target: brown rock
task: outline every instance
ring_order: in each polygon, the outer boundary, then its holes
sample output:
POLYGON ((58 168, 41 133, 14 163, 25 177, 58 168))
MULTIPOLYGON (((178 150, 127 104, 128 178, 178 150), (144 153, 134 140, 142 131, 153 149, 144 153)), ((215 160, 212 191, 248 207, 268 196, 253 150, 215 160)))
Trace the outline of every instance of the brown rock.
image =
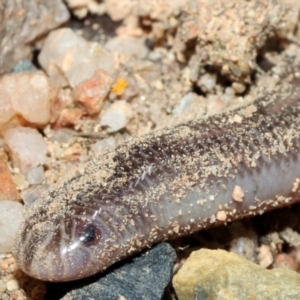
POLYGON ((91 78, 77 85, 74 89, 73 93, 75 101, 76 101, 82 104, 86 110, 88 114, 94 114, 99 113, 104 101, 110 90, 112 83, 112 77, 106 72, 104 70, 98 69, 91 78))
POLYGON ((284 253, 281 253, 276 256, 275 261, 273 265, 274 268, 284 268, 292 270, 297 271, 298 267, 298 264, 295 258, 296 254, 296 253, 291 252, 293 253, 288 254, 284 253))
POLYGON ((1 181, 0 188, 0 200, 2 199, 16 201, 19 199, 19 193, 14 182, 13 181, 11 174, 9 171, 7 164, 7 158, 6 154, 2 151, 0 151, 0 183, 1 181))

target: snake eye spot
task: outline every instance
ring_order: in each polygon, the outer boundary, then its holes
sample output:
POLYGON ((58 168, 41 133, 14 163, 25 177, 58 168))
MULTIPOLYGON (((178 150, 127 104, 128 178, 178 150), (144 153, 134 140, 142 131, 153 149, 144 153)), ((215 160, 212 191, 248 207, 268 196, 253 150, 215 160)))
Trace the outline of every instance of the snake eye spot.
POLYGON ((83 228, 83 229, 79 237, 80 242, 84 244, 89 246, 95 244, 99 241, 101 237, 100 231, 94 224, 90 224, 83 228))

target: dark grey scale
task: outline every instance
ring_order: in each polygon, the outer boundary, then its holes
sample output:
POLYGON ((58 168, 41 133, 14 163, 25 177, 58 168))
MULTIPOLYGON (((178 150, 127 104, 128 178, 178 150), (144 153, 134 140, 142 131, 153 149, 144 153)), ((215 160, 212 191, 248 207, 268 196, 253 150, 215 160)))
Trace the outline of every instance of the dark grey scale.
POLYGON ((255 137, 252 141, 255 147, 259 147, 260 145, 260 141, 256 138, 255 137))
POLYGON ((201 147, 202 143, 201 139, 200 134, 196 134, 198 135, 191 136, 191 142, 193 146, 195 152, 199 152, 199 151, 201 147))
POLYGON ((207 144, 205 143, 206 141, 206 139, 202 139, 201 141, 198 137, 197 149, 199 152, 201 156, 205 155, 206 152, 207 154, 207 144))
POLYGON ((259 101, 257 101, 256 104, 256 114, 259 116, 268 117, 269 115, 268 111, 265 106, 261 105, 259 101))
POLYGON ((163 134, 160 138, 158 144, 156 144, 156 147, 154 146, 160 153, 161 151, 161 158, 165 160, 166 161, 168 161, 170 157, 176 155, 176 146, 175 148, 172 144, 171 146, 168 140, 167 137, 167 136, 163 134))
POLYGON ((144 163, 144 165, 146 161, 148 165, 154 164, 159 162, 158 157, 159 152, 153 148, 151 147, 143 149, 142 149, 136 149, 135 153, 136 152, 138 156, 140 156, 144 163))
POLYGON ((119 154, 115 156, 113 160, 116 162, 115 173, 117 174, 114 176, 118 177, 122 176, 123 172, 128 172, 129 174, 132 169, 132 162, 127 160, 123 153, 117 153, 119 154))
POLYGON ((293 119, 297 119, 299 112, 299 108, 295 109, 297 108, 290 108, 288 113, 293 119))
POLYGON ((157 141, 153 144, 155 145, 151 144, 151 146, 146 145, 146 146, 142 145, 142 146, 138 145, 133 147, 134 148, 129 151, 130 158, 133 162, 135 169, 138 169, 143 166, 152 164, 153 163, 157 163, 162 160, 161 159, 161 152, 156 148, 159 148, 157 141), (157 155, 152 155, 152 153, 154 153, 157 155))
POLYGON ((262 119, 259 124, 258 129, 261 133, 265 133, 268 132, 267 125, 267 124, 266 120, 262 119))
MULTIPOLYGON (((273 123, 275 127, 278 127, 282 129, 283 128, 286 126, 286 123, 284 119, 285 119, 285 116, 278 116, 278 118, 274 117, 273 119, 273 123)), ((286 114, 286 111, 285 112, 286 114)))
POLYGON ((158 158, 160 154, 153 146, 149 145, 148 152, 148 153, 144 155, 148 155, 150 161, 150 159, 153 159, 153 163, 155 163, 159 162, 158 159, 158 158))
POLYGON ((230 136, 228 135, 222 131, 215 131, 212 133, 214 134, 209 137, 210 147, 215 147, 217 146, 224 145, 224 141, 230 136))
POLYGON ((156 139, 153 145, 151 142, 145 151, 149 155, 149 159, 147 161, 150 166, 150 164, 154 164, 156 165, 160 164, 164 161, 167 161, 169 158, 172 152, 172 150, 163 138, 158 140, 156 139))
POLYGON ((273 129, 273 125, 272 124, 267 122, 263 122, 260 126, 260 129, 262 133, 271 133, 273 129))
MULTIPOLYGON (((243 124, 243 131, 248 133, 249 132, 253 130, 254 123, 255 124, 259 123, 258 118, 256 122, 253 122, 252 119, 250 120, 246 120, 243 124)), ((235 131, 235 128, 230 128, 234 131, 235 131)))
POLYGON ((262 137, 262 142, 261 147, 263 147, 265 149, 269 149, 271 147, 272 143, 269 138, 270 137, 262 137))

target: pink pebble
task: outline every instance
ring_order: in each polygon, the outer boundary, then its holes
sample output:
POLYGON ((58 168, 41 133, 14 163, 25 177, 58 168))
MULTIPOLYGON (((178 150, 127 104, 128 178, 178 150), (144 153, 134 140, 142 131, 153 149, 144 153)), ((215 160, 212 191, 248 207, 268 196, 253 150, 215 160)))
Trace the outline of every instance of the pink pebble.
POLYGON ((7 130, 4 136, 5 143, 8 147, 14 166, 20 168, 23 173, 27 173, 31 169, 44 164, 46 160, 47 149, 47 145, 42 136, 36 129, 18 126, 12 129, 7 130))

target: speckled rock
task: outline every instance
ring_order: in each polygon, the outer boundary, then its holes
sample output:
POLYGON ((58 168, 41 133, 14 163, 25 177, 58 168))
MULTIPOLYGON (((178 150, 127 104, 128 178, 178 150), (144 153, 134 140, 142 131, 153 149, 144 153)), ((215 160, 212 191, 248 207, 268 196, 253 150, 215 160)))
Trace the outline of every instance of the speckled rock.
POLYGON ((69 12, 61 0, 55 0, 51 1, 43 0, 24 0, 18 1, 4 0, 0 0, 0 75, 9 70, 14 66, 16 62, 23 58, 30 57, 30 48, 27 44, 39 36, 54 28, 68 20, 69 16, 69 12))
POLYGON ((161 299, 165 289, 171 278, 173 265, 176 258, 175 250, 168 243, 162 243, 128 263, 115 270, 101 278, 97 281, 91 284, 72 291, 62 298, 64 300, 83 300, 87 299, 91 300, 95 299, 108 300, 119 300, 123 299, 134 300, 148 300, 161 299))
POLYGON ((254 300, 273 299, 300 299, 300 276, 295 272, 285 269, 279 269, 267 270, 243 258, 236 254, 222 250, 214 250, 202 249, 192 253, 178 273, 173 277, 173 285, 179 300, 210 299, 250 299, 254 300))

